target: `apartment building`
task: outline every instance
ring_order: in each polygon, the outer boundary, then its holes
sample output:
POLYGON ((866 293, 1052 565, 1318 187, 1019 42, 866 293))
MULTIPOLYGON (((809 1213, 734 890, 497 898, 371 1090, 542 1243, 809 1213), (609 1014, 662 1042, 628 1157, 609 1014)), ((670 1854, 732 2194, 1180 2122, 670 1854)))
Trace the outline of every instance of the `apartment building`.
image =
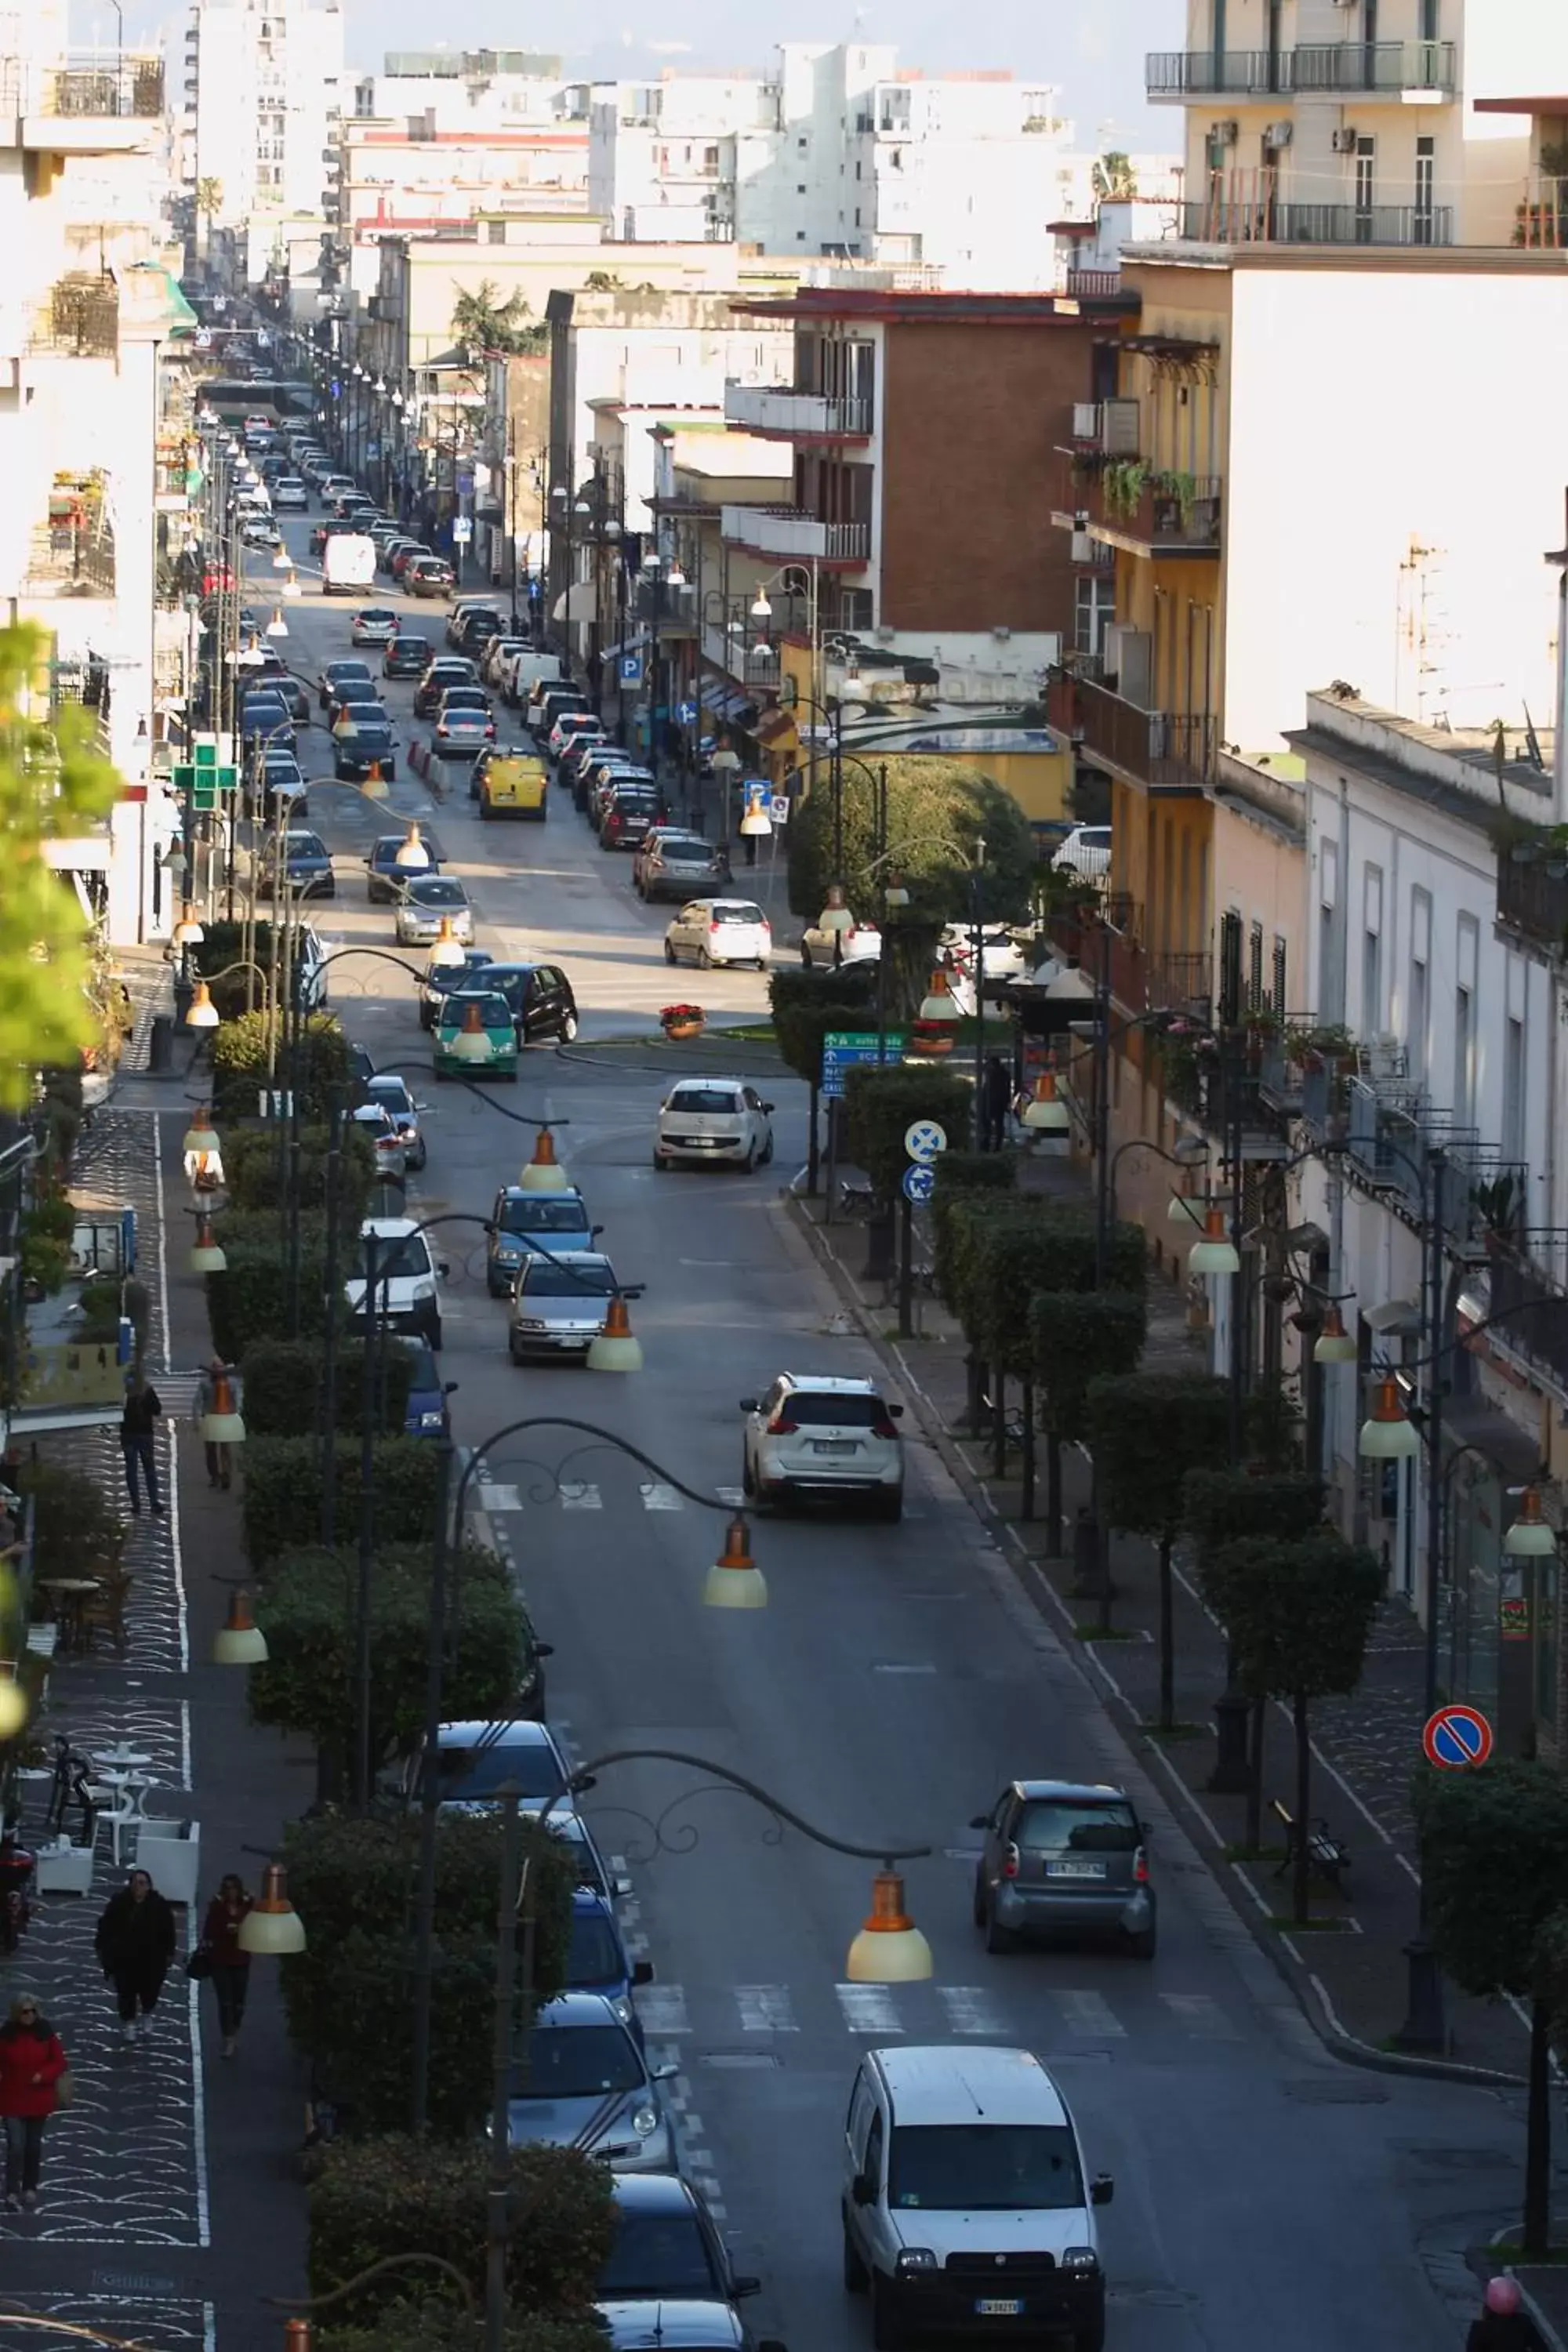
POLYGON ((184 37, 185 194, 195 206, 199 190, 212 196, 211 207, 199 206, 200 233, 227 232, 253 283, 268 275, 278 225, 292 217, 315 215, 330 225, 337 217, 338 130, 343 74, 343 17, 335 0, 195 0, 184 37))
POLYGON ((1531 146, 1530 110, 1518 92, 1568 90, 1568 17, 1553 7, 1497 5, 1497 0, 1189 0, 1185 47, 1148 56, 1145 84, 1150 100, 1181 106, 1185 120, 1185 236, 1203 242, 1352 246, 1503 246, 1512 242, 1539 154, 1531 146))
POLYGON ((561 58, 524 51, 485 49, 470 51, 386 52, 382 74, 363 76, 353 86, 353 114, 359 118, 384 121, 413 118, 427 120, 441 131, 473 131, 543 125, 582 109, 585 101, 582 86, 563 82, 561 58))
POLYGON ((435 233, 510 210, 533 216, 587 217, 587 130, 584 123, 552 119, 503 127, 446 128, 433 110, 395 120, 346 118, 339 130, 338 240, 349 247, 349 284, 365 296, 376 289, 376 246, 383 236, 435 233))

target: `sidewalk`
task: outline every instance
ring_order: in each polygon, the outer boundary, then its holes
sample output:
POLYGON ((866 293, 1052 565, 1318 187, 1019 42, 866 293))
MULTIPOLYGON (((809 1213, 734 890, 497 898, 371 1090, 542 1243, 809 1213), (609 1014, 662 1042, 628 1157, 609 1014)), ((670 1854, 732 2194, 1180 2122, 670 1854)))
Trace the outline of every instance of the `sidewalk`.
MULTIPOLYGON (((1047 1558, 1043 1444, 1037 1465, 1037 1519, 1022 1524, 1016 1447, 1005 1478, 993 1475, 990 1440, 968 1435, 964 1345, 958 1323, 934 1297, 920 1297, 917 1338, 901 1341, 883 1284, 864 1282, 865 1226, 823 1223, 823 1202, 796 1197, 793 1204, 872 1334, 882 1340, 922 1406, 929 1431, 991 1517, 1029 1589, 1063 1634, 1079 1639, 1083 1660, 1115 1716, 1177 1801, 1200 1848, 1261 1943, 1281 1959, 1315 2027, 1347 2058, 1394 2068, 1418 2063, 1391 2052, 1407 2004, 1405 1947, 1417 1932, 1418 1880, 1409 1794, 1424 1717, 1422 1632, 1400 1602, 1380 1605, 1360 1689, 1349 1698, 1315 1704, 1313 1811, 1350 1850, 1345 1901, 1314 1889, 1312 1928, 1292 1929, 1289 1875, 1282 1871, 1283 1832, 1268 1801, 1293 1801, 1295 1747, 1289 1713, 1277 1704, 1267 1709, 1263 1782, 1265 1859, 1233 1860, 1246 1835, 1246 1800, 1208 1791, 1215 1754, 1212 1706, 1225 1685, 1225 1642, 1177 1554, 1175 1736, 1158 1737, 1158 1572, 1155 1549, 1140 1538, 1112 1538, 1113 1640, 1094 1639, 1098 1601, 1074 1596, 1071 1544, 1076 1512, 1089 1500, 1089 1464, 1079 1450, 1069 1451, 1063 1466, 1065 1559, 1047 1558)), ((1527 2027, 1510 2004, 1472 2001, 1447 1985, 1447 2073, 1523 2079, 1527 2027)), ((1205 1355, 1188 1336, 1178 1296, 1152 1270, 1146 1370, 1205 1369, 1205 1355)), ((1088 1175, 1071 1160, 1026 1159, 1020 1175, 1024 1188, 1089 1205, 1088 1175)))
MULTIPOLYGON (((214 2004, 183 1972, 206 1901, 225 1870, 239 1869, 253 1888, 279 1829, 309 1798, 310 1781, 278 1740, 247 1728, 242 1676, 207 1663, 228 1594, 214 1579, 237 1566, 237 1497, 209 1493, 196 1433, 170 1414, 155 1440, 165 1516, 130 1521, 126 1648, 56 1657, 45 1706, 31 1727, 48 1749, 58 1733, 86 1754, 122 1742, 152 1759, 148 1813, 196 1819, 202 1836, 198 1906, 175 1912, 180 1944, 148 2041, 126 2045, 92 1947, 99 1915, 133 1862, 134 1833, 124 1832, 117 1868, 109 1827, 100 1823, 89 1894, 35 1895, 31 1925, 16 1955, 0 1967, 0 2003, 34 1990, 61 2033, 76 2080, 76 2104, 48 2125, 37 2212, 0 2216, 0 2250, 11 2305, 130 2336, 156 2352, 278 2352, 284 2315, 267 2297, 303 2294, 304 2202, 293 2158, 302 2137, 302 2096, 285 2037, 276 1968, 254 1963, 249 2007, 236 2062, 218 2062, 214 2004)), ((135 1057, 82 1137, 70 1189, 82 1204, 136 1209, 139 1269, 153 1302, 149 1362, 153 1386, 203 1361, 210 1349, 200 1281, 187 1273, 179 1142, 186 1112, 181 1083, 137 1077, 135 1057)), ((125 1502, 117 1433, 110 1428, 41 1436, 37 1450, 125 1502)), ((51 1776, 47 1769, 26 1782, 22 1833, 34 1845, 42 1838, 51 1776)), ((37 2331, 38 2345, 72 2343, 37 2331)))

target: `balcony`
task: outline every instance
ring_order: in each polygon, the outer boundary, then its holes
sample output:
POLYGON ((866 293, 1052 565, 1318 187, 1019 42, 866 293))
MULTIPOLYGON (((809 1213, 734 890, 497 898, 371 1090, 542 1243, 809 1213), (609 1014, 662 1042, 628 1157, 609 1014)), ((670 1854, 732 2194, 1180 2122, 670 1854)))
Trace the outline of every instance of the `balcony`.
POLYGON ((725 385, 724 412, 726 422, 756 434, 804 440, 866 440, 872 431, 872 404, 870 399, 837 397, 799 391, 787 387, 758 387, 730 381, 725 385))
POLYGON ((1144 556, 1215 557, 1220 552, 1221 484, 1218 478, 1152 467, 1140 458, 1109 463, 1082 487, 1081 510, 1088 512, 1089 534, 1109 545, 1144 556))
POLYGON ((1089 299, 1114 298, 1122 289, 1120 268, 1069 268, 1066 274, 1065 294, 1070 299, 1089 299))
POLYGON ((1374 205, 1281 201, 1267 190, 1216 188, 1205 202, 1184 202, 1180 208, 1182 237, 1190 241, 1218 244, 1251 243, 1384 247, 1448 247, 1454 243, 1454 209, 1449 205, 1374 205))
POLYGON ((106 511, 102 477, 92 475, 70 478, 58 477, 49 496, 47 519, 32 529, 22 590, 23 597, 90 598, 112 596, 115 592, 115 558, 112 529, 106 511))
POLYGON ((73 153, 125 152, 146 144, 164 109, 163 61, 156 56, 132 56, 111 51, 68 58, 58 68, 30 69, 16 60, 0 61, 0 112, 21 117, 23 146, 30 150, 73 153))
POLYGON ((691 584, 674 586, 662 582, 640 581, 637 583, 631 604, 631 619, 642 625, 657 623, 659 638, 695 635, 697 629, 696 589, 691 584))
POLYGON ((1083 908, 1048 921, 1047 927, 1054 952, 1064 961, 1078 963, 1087 975, 1097 978, 1105 961, 1111 996, 1119 1006, 1133 1015, 1170 1010, 1205 1024, 1211 1013, 1212 961, 1206 951, 1150 952, 1141 940, 1142 911, 1136 902, 1120 894, 1110 894, 1103 901, 1103 913, 1083 908))
POLYGON ((1057 445, 1076 458, 1092 458, 1096 457, 1135 458, 1139 455, 1142 424, 1140 403, 1134 397, 1116 397, 1099 402, 1074 402, 1068 420, 1068 440, 1057 445))
POLYGON ((1499 925, 1556 958, 1568 951, 1568 853, 1537 835, 1500 848, 1498 855, 1496 918, 1499 925))
POLYGON ((115 357, 118 349, 120 308, 117 286, 110 277, 84 276, 59 279, 51 289, 48 299, 34 313, 27 345, 34 353, 50 352, 75 357, 115 357))
POLYGON ((1527 184, 1522 199, 1516 207, 1512 244, 1529 248, 1568 249, 1568 178, 1535 175, 1527 184))
POLYGON ((849 568, 865 565, 870 560, 870 522, 829 522, 795 509, 724 504, 721 509, 721 536, 725 541, 775 559, 812 562, 849 568))
POLYGON ((1216 723, 1212 716, 1190 716, 1146 709, 1086 677, 1064 680, 1065 695, 1052 694, 1053 716, 1069 727, 1076 743, 1089 755, 1101 759, 1131 782, 1147 789, 1184 792, 1202 790, 1213 774, 1216 723))
MULTIPOLYGON (((1531 1236, 1526 1234, 1516 1247, 1493 1250, 1489 1262, 1489 1344, 1523 1362, 1568 1402, 1568 1299, 1560 1282, 1534 1263, 1529 1255, 1531 1236)), ((1560 1249, 1563 1236, 1554 1236, 1560 1249)))
POLYGON ((778 645, 759 643, 753 626, 737 619, 726 626, 706 622, 701 632, 701 649, 704 662, 747 688, 761 693, 776 693, 782 677, 778 645))
POLYGON ((1499 1223, 1511 1227, 1526 1194, 1527 1169, 1503 1160, 1500 1149, 1481 1141, 1479 1131, 1428 1101, 1424 1090, 1406 1081, 1352 1076, 1348 1082, 1345 1165, 1352 1181, 1384 1197, 1409 1223, 1419 1227, 1430 1223, 1434 1154, 1445 1155, 1441 1223, 1449 1246, 1459 1253, 1481 1249, 1489 1232, 1495 1241, 1499 1223), (1510 1204, 1500 1215, 1500 1202, 1510 1204))
POLYGON ((1145 89, 1150 100, 1206 97, 1263 100, 1303 94, 1358 94, 1432 92, 1452 97, 1457 88, 1456 46, 1449 41, 1408 41, 1306 44, 1289 49, 1157 52, 1146 56, 1145 89))

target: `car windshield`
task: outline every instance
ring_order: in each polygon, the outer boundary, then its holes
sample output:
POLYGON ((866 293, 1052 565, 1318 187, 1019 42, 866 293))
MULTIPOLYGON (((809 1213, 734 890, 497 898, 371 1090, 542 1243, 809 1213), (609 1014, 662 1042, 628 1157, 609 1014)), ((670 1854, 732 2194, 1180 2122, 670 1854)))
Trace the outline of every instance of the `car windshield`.
POLYGON ((362 611, 357 617, 362 624, 377 625, 395 625, 397 615, 392 610, 381 608, 368 608, 362 611))
POLYGON ((715 905, 710 911, 710 920, 721 924, 746 925, 761 925, 764 919, 760 908, 749 902, 723 902, 715 905))
POLYGON ((457 989, 468 990, 474 974, 491 961, 486 951, 472 951, 463 967, 434 967, 426 973, 426 988, 437 993, 446 993, 457 989))
POLYGON ((618 2212, 614 2246, 596 2284, 595 2296, 603 2302, 621 2297, 661 2296, 700 2300, 723 2298, 723 2283, 716 2277, 700 2227, 693 2212, 643 2212, 623 2209, 618 2212))
POLYGON ((1081 2207, 1086 2200, 1072 2132, 1068 2126, 968 2124, 894 2128, 890 2144, 889 2201, 895 2210, 1064 2210, 1081 2207))
POLYGON ((334 663, 328 666, 323 675, 331 681, 341 683, 357 678, 368 682, 370 676, 367 665, 358 659, 334 663))
POLYGON ((519 1194, 503 1201, 498 1221, 502 1232, 521 1234, 581 1234, 586 1230, 588 1219, 582 1201, 562 1196, 519 1194))
POLYGON ((514 1784, 524 1797, 545 1798, 557 1791, 562 1771, 545 1742, 514 1743, 499 1735, 495 1739, 467 1747, 441 1746, 438 1752, 438 1780, 442 1801, 474 1801, 492 1796, 507 1783, 514 1784))
POLYGON ((290 859, 315 858, 325 859, 328 854, 323 844, 318 836, 310 833, 290 833, 286 836, 287 844, 286 855, 290 859))
POLYGON ((374 1099, 390 1112, 412 1117, 414 1110, 413 1099, 405 1081, 400 1078, 378 1077, 371 1083, 374 1099))
POLYGON ((428 656, 428 640, 420 637, 400 635, 394 649, 400 659, 419 658, 422 662, 428 656))
POLYGON ((647 2078, 631 2036, 616 2023, 577 2027, 555 2027, 542 2021, 531 2035, 528 2067, 513 2084, 512 2096, 526 2099, 584 2098, 633 2092, 643 2087, 647 2078))
POLYGON ((488 699, 482 689, 468 686, 449 688, 442 698, 446 710, 469 710, 486 713, 489 708, 488 699))
POLYGON ((828 1424, 867 1428, 886 1417, 886 1407, 878 1396, 858 1391, 838 1393, 795 1391, 785 1399, 782 1411, 795 1423, 817 1425, 828 1424))
MULTIPOLYGON (((431 1260, 424 1235, 382 1236, 377 1254, 377 1293, 384 1279, 413 1279, 427 1276, 431 1271, 431 1260)), ((352 1278, 366 1280, 365 1246, 363 1237, 357 1246, 352 1278)))
POLYGON ((505 997, 498 994, 475 994, 468 992, 459 995, 454 992, 454 1003, 445 1009, 443 1019, 446 1027, 461 1026, 470 1004, 478 1007, 481 1027, 488 1029, 511 1029, 512 1016, 505 997))
POLYGON ((671 1097, 668 1108, 671 1110, 693 1114, 707 1113, 725 1114, 734 1112, 742 1107, 735 1090, 728 1087, 686 1087, 677 1090, 671 1097))
POLYGON ((529 1297, 572 1298, 584 1299, 589 1295, 607 1297, 614 1293, 615 1283, 608 1270, 603 1267, 586 1267, 575 1271, 543 1261, 535 1261, 526 1268, 522 1285, 529 1297))
POLYGON ((625 1981, 626 1965, 619 1939, 612 1922, 599 1910, 574 1914, 567 1957, 565 1978, 568 1987, 585 1988, 625 1981))
POLYGON ((417 904, 427 907, 461 907, 467 904, 465 889, 458 880, 443 877, 425 877, 408 885, 409 897, 417 904))
POLYGON ((1142 1841, 1136 1816, 1126 1803, 1103 1804, 1053 1801, 1027 1803, 1013 1833, 1015 1843, 1033 1851, 1125 1854, 1135 1851, 1142 1841))

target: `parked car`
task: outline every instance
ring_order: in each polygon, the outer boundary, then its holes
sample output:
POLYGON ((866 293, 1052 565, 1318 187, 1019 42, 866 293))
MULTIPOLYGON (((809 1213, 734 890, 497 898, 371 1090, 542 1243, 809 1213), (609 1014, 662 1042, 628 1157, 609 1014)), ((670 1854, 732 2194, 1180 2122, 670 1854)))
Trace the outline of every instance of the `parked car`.
POLYGON ((527 2057, 517 2067, 509 2105, 509 2137, 513 2147, 538 2143, 577 2147, 619 2169, 665 2173, 676 2167, 675 2142, 657 2085, 679 2070, 672 2064, 650 2066, 635 2037, 605 1999, 590 1993, 568 1992, 541 2007, 529 2037, 527 2057))
POLYGON ((530 731, 542 740, 547 739, 556 719, 564 709, 587 713, 588 697, 585 689, 558 681, 540 680, 532 690, 526 710, 525 722, 530 731))
MULTIPOLYGON (((545 1801, 557 1797, 571 1775, 567 1760, 552 1731, 542 1719, 543 1676, 537 1674, 529 1707, 505 1719, 467 1719, 441 1723, 436 1743, 437 1779, 441 1807, 456 1811, 493 1811, 500 1801, 500 1792, 510 1781, 523 1798, 545 1801)), ((406 1759, 400 1776, 405 1801, 412 1807, 421 1802, 427 1749, 423 1738, 406 1759)), ((553 1654, 552 1645, 534 1643, 538 1659, 553 1654)), ((570 1800, 560 1801, 571 1811, 570 1800)))
POLYGON ((971 1822, 984 1839, 974 1878, 973 1914, 993 1954, 1011 1950, 1023 1936, 1092 1933, 1116 1938, 1136 1958, 1152 1959, 1157 1939, 1156 1897, 1149 1869, 1148 1837, 1131 1798, 1119 1786, 1046 1780, 1010 1781, 990 1811, 971 1822))
POLYGON ((492 599, 486 597, 465 596, 455 603, 447 625, 447 643, 458 651, 478 650, 468 648, 462 643, 462 632, 471 616, 482 614, 496 625, 490 635, 500 634, 502 627, 501 614, 492 599))
POLYGON ((402 1187, 405 1181, 408 1164, 405 1148, 399 1129, 384 1105, 374 1101, 358 1106, 350 1114, 354 1125, 371 1144, 374 1152, 375 1181, 402 1187))
POLYGON ((534 1252, 518 1270, 508 1336, 509 1351, 512 1364, 584 1357, 604 1327, 608 1303, 618 1287, 610 1260, 600 1252, 552 1253, 549 1259, 534 1252))
POLYGON ((426 825, 418 826, 419 843, 426 854, 427 864, 419 867, 399 867, 397 855, 406 847, 411 838, 409 829, 377 836, 364 860, 367 872, 367 903, 395 903, 405 883, 418 876, 438 873, 444 854, 437 840, 426 825))
POLYGON ((882 950, 881 933, 875 922, 856 923, 848 931, 836 932, 810 924, 802 934, 800 948, 802 964, 809 968, 879 960, 882 950))
POLYGON ((391 574, 394 567, 394 560, 400 550, 418 545, 406 532, 395 531, 384 538, 377 545, 377 569, 391 574))
POLYGON ((408 1171, 422 1172, 427 1162, 427 1147, 419 1122, 426 1108, 416 1100, 405 1077, 395 1073, 377 1073, 369 1082, 366 1089, 371 1105, 380 1105, 397 1131, 408 1171))
POLYGON ((529 641, 505 634, 489 638, 479 656, 479 672, 482 682, 498 692, 501 687, 505 666, 509 664, 514 655, 527 648, 529 641))
POLYGON ((666 1097, 658 1113, 653 1155, 655 1167, 664 1169, 681 1162, 739 1165, 748 1171, 773 1160, 772 1103, 763 1099, 748 1081, 708 1077, 679 1081, 666 1097))
POLYGON ((901 1515, 904 1475, 901 1438, 897 1425, 903 1406, 886 1402, 875 1382, 862 1379, 783 1372, 762 1397, 742 1400, 742 1488, 756 1502, 783 1504, 801 1495, 859 1495, 871 1500, 880 1517, 896 1521, 901 1515))
POLYGON ((734 2274, 720 2231, 698 2191, 678 2175, 620 2171, 612 2177, 617 2222, 611 2249, 595 2285, 595 2307, 609 2337, 607 2352, 632 2352, 657 2344, 685 2352, 784 2352, 779 2345, 752 2338, 735 2306, 761 2290, 760 2279, 734 2274))
POLYGON ((574 1890, 563 1990, 590 1992, 606 2000, 642 2047, 646 2034, 633 1998, 634 1989, 654 1981, 653 1965, 646 1959, 631 1962, 610 1900, 592 1888, 581 1886, 574 1890))
MULTIPOLYGON (((335 897, 335 885, 330 855, 320 835, 309 829, 289 827, 282 834, 280 847, 285 892, 300 899, 335 897)), ((265 848, 259 854, 258 883, 260 895, 273 897, 275 870, 273 858, 265 848)))
POLYGON ((404 1350, 410 1361, 409 1385, 404 1429, 406 1435, 428 1439, 450 1436, 450 1412, 447 1393, 433 1352, 422 1339, 402 1338, 395 1343, 404 1350))
POLYGON ((430 641, 426 637, 400 630, 396 636, 387 643, 381 668, 385 678, 419 678, 427 667, 431 657, 430 641))
POLYGON ((693 899, 679 911, 668 927, 664 945, 665 961, 671 965, 686 960, 703 967, 751 962, 759 971, 766 969, 772 950, 771 928, 760 907, 749 900, 721 898, 693 899))
POLYGON ((401 581, 409 564, 416 558, 433 557, 436 551, 424 542, 408 541, 401 544, 395 544, 391 554, 390 568, 395 578, 401 581))
POLYGON ((616 785, 606 798, 598 830, 601 852, 633 851, 667 813, 661 793, 655 785, 629 782, 616 785))
MULTIPOLYGON (((605 808, 616 792, 635 785, 654 786, 657 781, 652 772, 626 753, 611 752, 589 761, 586 792, 574 789, 574 799, 578 800, 595 832, 598 830, 605 808)), ((595 745, 595 754, 605 751, 603 746, 595 745)))
POLYGON ((720 891, 731 880, 728 851, 722 845, 713 845, 690 832, 667 826, 650 827, 635 849, 632 871, 633 887, 646 903, 671 898, 683 901, 704 888, 720 891))
POLYGON ((245 515, 241 522, 240 534, 243 543, 247 547, 275 551, 283 544, 277 523, 268 512, 252 512, 245 515))
POLYGON ((282 695, 274 688, 262 688, 245 694, 240 701, 239 731, 245 745, 265 744, 293 751, 298 739, 292 714, 282 695))
POLYGON ((518 1075, 519 1034, 507 997, 471 987, 448 992, 441 1002, 433 1024, 433 1069, 437 1079, 500 1076, 515 1082, 518 1075))
POLYGON ((464 964, 454 967, 431 963, 427 968, 421 986, 418 1015, 420 1026, 429 1031, 435 1024, 437 1016, 447 996, 455 989, 461 989, 476 982, 481 970, 494 961, 490 951, 469 945, 464 949, 464 964))
POLYGON ((351 625, 351 642, 355 645, 385 646, 398 634, 399 615, 390 608, 370 606, 361 608, 353 616, 351 625))
POLYGON ((434 746, 444 759, 475 754, 487 743, 496 740, 496 726, 487 698, 478 687, 455 687, 445 691, 435 719, 434 746))
POLYGON ((307 784, 297 757, 284 746, 268 746, 263 755, 260 777, 262 811, 268 819, 274 814, 279 802, 288 801, 291 805, 291 813, 302 816, 306 814, 307 784))
POLYGON ((396 905, 395 935, 399 945, 428 944, 439 937, 443 923, 449 921, 456 937, 465 944, 473 939, 473 911, 463 883, 453 876, 425 874, 404 885, 396 905))
POLYGON ((503 633, 505 625, 498 613, 489 607, 468 610, 462 617, 453 642, 462 652, 477 657, 492 638, 503 633))
POLYGON ((279 510, 304 510, 308 508, 309 495, 306 482, 296 476, 281 475, 275 482, 272 492, 275 509, 279 510))
POLYGON ((531 1254, 556 1255, 591 1251, 602 1228, 593 1226, 585 1202, 579 1192, 541 1192, 509 1185, 498 1192, 492 1208, 487 1246, 487 1286, 492 1298, 511 1296, 519 1271, 531 1254))
POLYGON ((477 671, 474 664, 466 658, 442 656, 430 662, 416 685, 413 705, 415 717, 433 718, 439 708, 443 697, 449 688, 477 686, 477 671))
POLYGON ((559 712, 552 724, 547 740, 548 750, 552 757, 559 759, 568 744, 584 734, 595 741, 607 740, 607 735, 603 721, 587 710, 566 709, 559 712))
POLYGON ((363 1223, 352 1270, 344 1285, 351 1323, 363 1328, 367 1321, 366 1305, 368 1246, 372 1234, 375 1238, 376 1323, 422 1335, 431 1348, 439 1352, 442 1338, 439 1284, 448 1269, 433 1259, 425 1234, 417 1230, 415 1221, 405 1218, 369 1218, 363 1223))
POLYGON ((570 1044, 578 1033, 578 1014, 571 982, 560 965, 496 961, 486 967, 476 984, 486 992, 500 992, 509 1004, 521 1045, 552 1040, 570 1044))
POLYGON ((1080 824, 1072 828, 1052 857, 1052 866, 1056 870, 1074 872, 1087 878, 1098 879, 1109 875, 1111 862, 1111 827, 1080 824))

